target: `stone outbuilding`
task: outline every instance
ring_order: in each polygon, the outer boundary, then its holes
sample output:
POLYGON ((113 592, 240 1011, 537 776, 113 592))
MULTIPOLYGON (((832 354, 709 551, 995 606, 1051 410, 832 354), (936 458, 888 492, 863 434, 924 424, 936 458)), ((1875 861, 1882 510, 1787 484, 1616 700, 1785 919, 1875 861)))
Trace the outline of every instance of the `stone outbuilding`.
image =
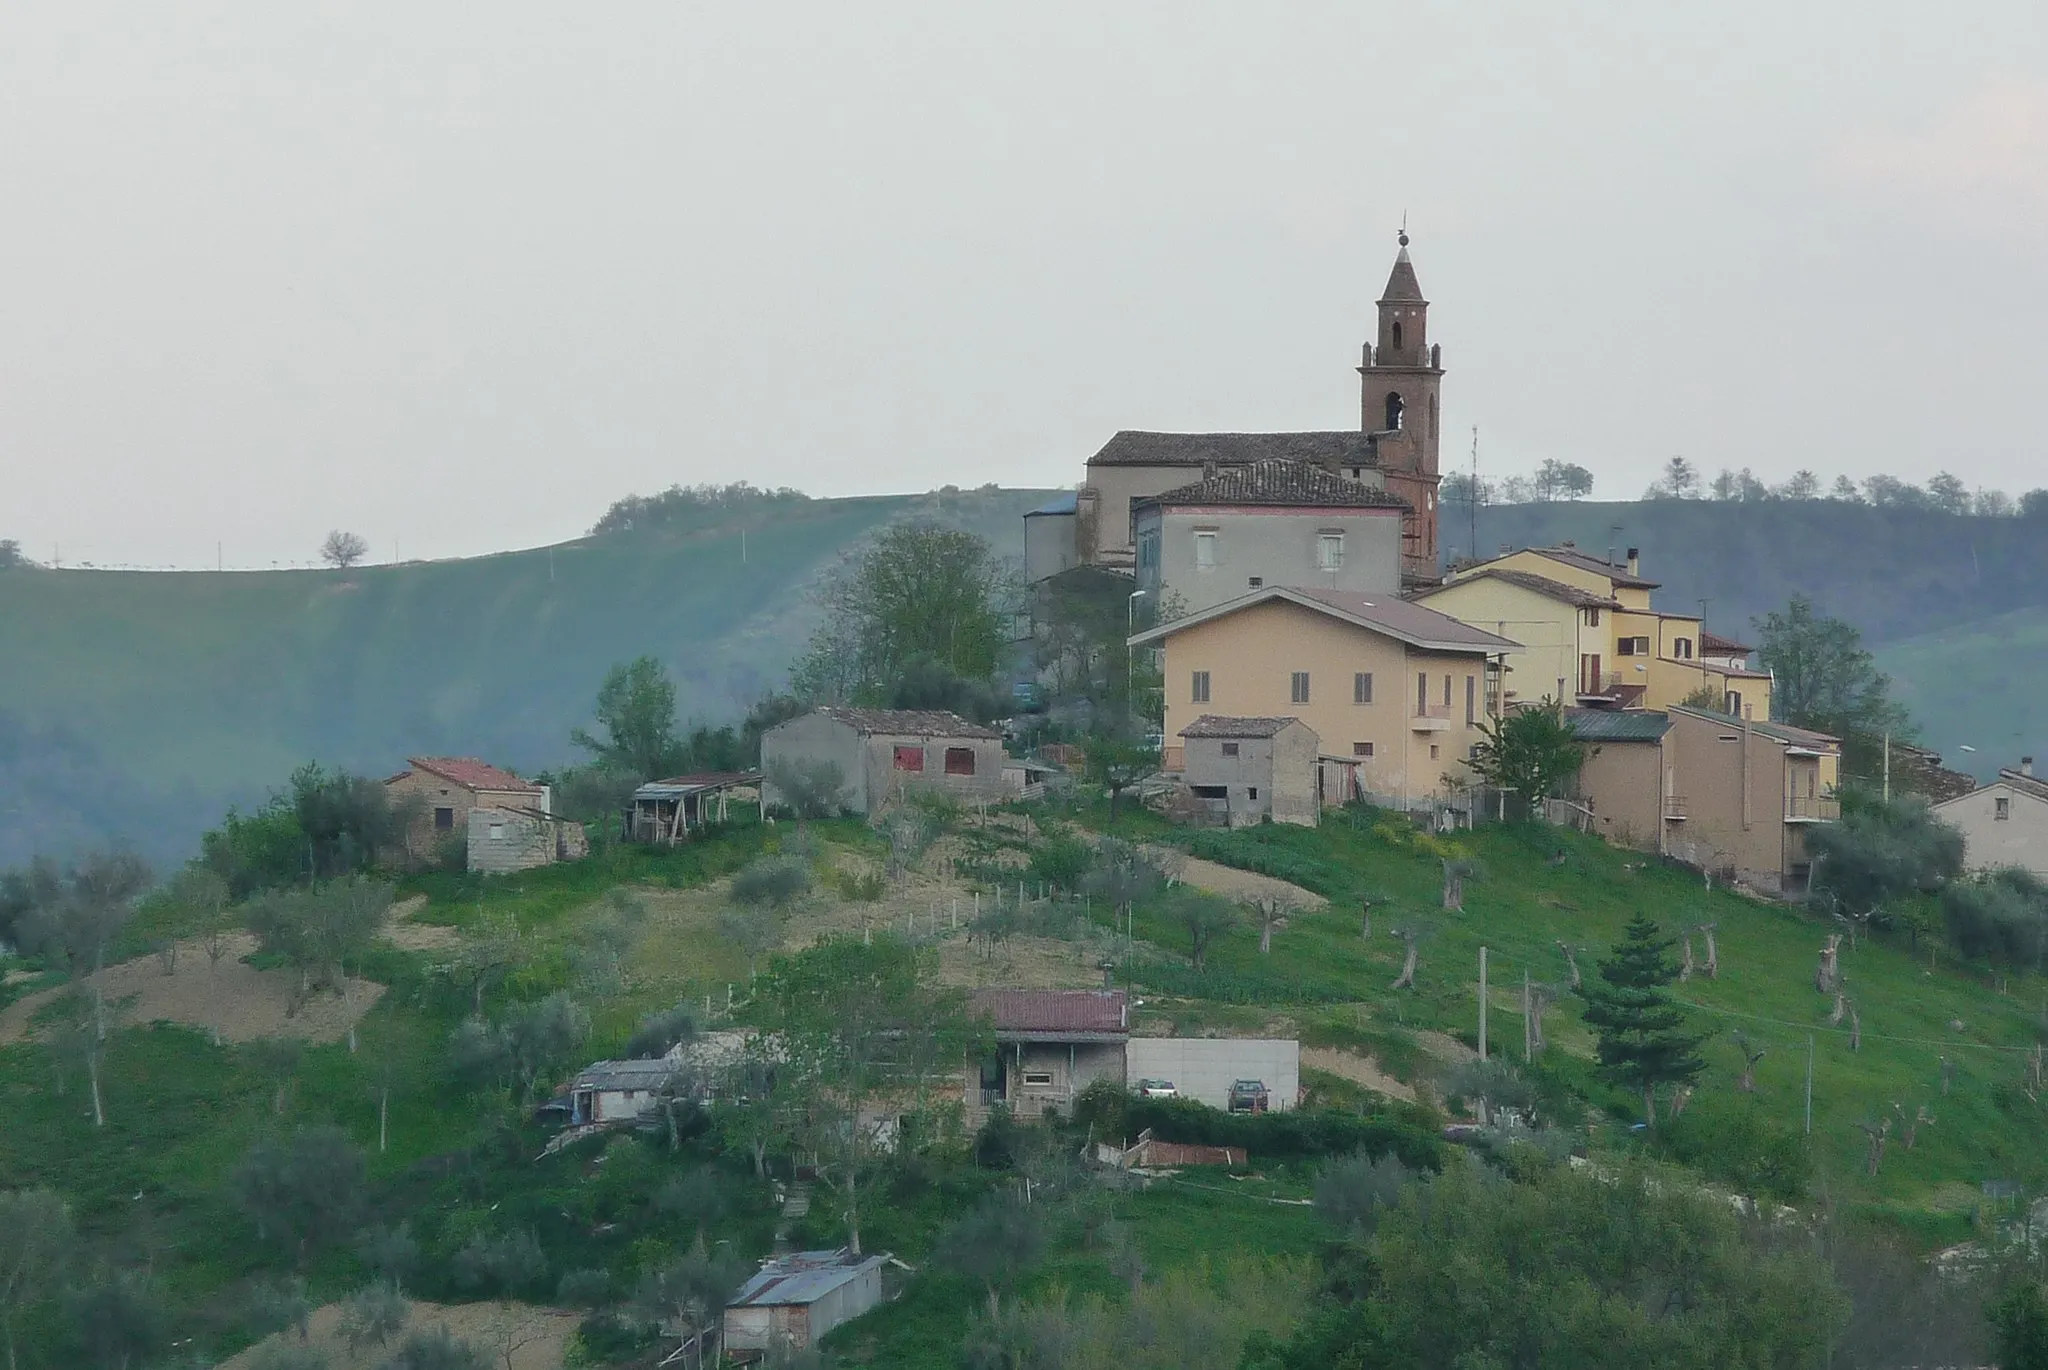
POLYGON ((1275 821, 1315 826, 1320 820, 1318 737, 1312 728, 1292 717, 1242 717, 1202 715, 1181 731, 1185 781, 1190 791, 1232 827, 1252 825, 1269 816, 1275 821))
POLYGON ((801 1251, 771 1259, 735 1293, 725 1308, 722 1321, 722 1353, 743 1365, 801 1351, 813 1345, 838 1326, 877 1306, 884 1297, 882 1270, 891 1258, 887 1254, 866 1256, 843 1249, 832 1251, 801 1251))
POLYGON ((588 839, 581 824, 553 816, 535 808, 478 808, 468 811, 466 840, 466 868, 474 873, 501 874, 540 867, 559 861, 580 859, 588 854, 588 839))
POLYGON ((467 839, 470 811, 481 808, 551 812, 550 790, 474 757, 412 757, 406 769, 386 779, 386 794, 394 807, 411 802, 420 807, 406 834, 406 856, 415 861, 434 858, 443 843, 467 839))
POLYGON ((935 793, 963 802, 996 802, 1006 798, 1005 757, 1001 732, 945 711, 890 710, 824 706, 768 730, 762 737, 763 805, 769 810, 788 802, 777 788, 778 772, 789 766, 835 765, 843 780, 839 808, 863 816, 875 814, 891 803, 917 793, 935 793))

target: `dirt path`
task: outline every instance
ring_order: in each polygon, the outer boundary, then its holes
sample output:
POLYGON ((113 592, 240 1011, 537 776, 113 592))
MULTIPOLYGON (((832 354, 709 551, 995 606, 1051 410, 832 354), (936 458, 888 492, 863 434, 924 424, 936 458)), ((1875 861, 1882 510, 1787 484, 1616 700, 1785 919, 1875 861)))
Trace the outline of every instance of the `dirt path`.
POLYGON ((1408 1102, 1417 1102, 1417 1093, 1411 1086, 1384 1072, 1372 1058, 1335 1048, 1323 1047, 1303 1047, 1299 1060, 1303 1069, 1314 1069, 1352 1081, 1376 1092, 1408 1102))
POLYGON ((444 950, 460 943, 461 937, 456 928, 410 921, 428 902, 425 896, 415 895, 392 904, 383 937, 402 949, 416 951, 444 950))
POLYGON ((1272 877, 1230 867, 1163 848, 1146 847, 1148 853, 1165 861, 1169 869, 1177 871, 1179 880, 1195 888, 1235 899, 1274 897, 1292 901, 1302 908, 1313 910, 1328 907, 1328 899, 1297 885, 1272 877))
MULTIPOLYGON (((405 1331, 383 1348, 368 1344, 352 1352, 338 1330, 342 1305, 332 1303, 313 1312, 310 1322, 309 1346, 326 1355, 329 1370, 373 1370, 384 1363, 408 1335, 443 1325, 484 1352, 491 1365, 516 1370, 561 1370, 569 1340, 580 1323, 580 1314, 514 1303, 447 1305, 415 1302, 405 1331)), ((297 1332, 279 1333, 222 1362, 219 1370, 252 1370, 267 1347, 297 1344, 297 1332)))

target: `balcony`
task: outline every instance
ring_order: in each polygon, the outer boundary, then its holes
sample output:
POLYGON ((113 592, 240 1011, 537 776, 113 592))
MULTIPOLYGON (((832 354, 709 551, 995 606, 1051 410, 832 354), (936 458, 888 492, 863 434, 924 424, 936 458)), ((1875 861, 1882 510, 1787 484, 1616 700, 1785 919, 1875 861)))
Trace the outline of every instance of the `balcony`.
POLYGON ((1663 816, 1668 821, 1685 821, 1689 816, 1686 797, 1677 795, 1666 795, 1663 800, 1663 816))
POLYGON ((1452 723, 1452 706, 1431 703, 1418 705, 1411 721, 1411 729, 1418 732, 1439 732, 1448 730, 1452 723))
POLYGON ((1833 797, 1792 795, 1786 799, 1785 822, 1824 822, 1837 821, 1841 815, 1839 801, 1833 797))

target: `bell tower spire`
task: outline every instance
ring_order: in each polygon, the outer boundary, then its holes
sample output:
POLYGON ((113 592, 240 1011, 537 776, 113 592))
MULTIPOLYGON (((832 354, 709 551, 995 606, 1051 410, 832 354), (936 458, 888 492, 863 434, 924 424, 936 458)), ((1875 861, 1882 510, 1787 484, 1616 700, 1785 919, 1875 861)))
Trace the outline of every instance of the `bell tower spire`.
POLYGON ((1403 566, 1405 580, 1432 583, 1438 578, 1437 502, 1439 406, 1442 369, 1440 347, 1428 341, 1428 300, 1423 296, 1410 254, 1404 215, 1396 258, 1377 306, 1377 341, 1365 345, 1359 371, 1362 381, 1362 430, 1372 437, 1386 488, 1408 500, 1413 512, 1404 525, 1403 566))

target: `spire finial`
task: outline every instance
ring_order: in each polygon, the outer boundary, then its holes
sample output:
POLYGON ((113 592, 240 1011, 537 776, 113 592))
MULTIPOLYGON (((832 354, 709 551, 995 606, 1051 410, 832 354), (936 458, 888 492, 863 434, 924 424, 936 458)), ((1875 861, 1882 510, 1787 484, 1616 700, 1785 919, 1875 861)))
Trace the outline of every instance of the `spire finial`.
POLYGON ((1402 217, 1401 226, 1398 235, 1398 245, 1404 248, 1409 245, 1409 238, 1406 227, 1407 214, 1404 209, 1402 217))

